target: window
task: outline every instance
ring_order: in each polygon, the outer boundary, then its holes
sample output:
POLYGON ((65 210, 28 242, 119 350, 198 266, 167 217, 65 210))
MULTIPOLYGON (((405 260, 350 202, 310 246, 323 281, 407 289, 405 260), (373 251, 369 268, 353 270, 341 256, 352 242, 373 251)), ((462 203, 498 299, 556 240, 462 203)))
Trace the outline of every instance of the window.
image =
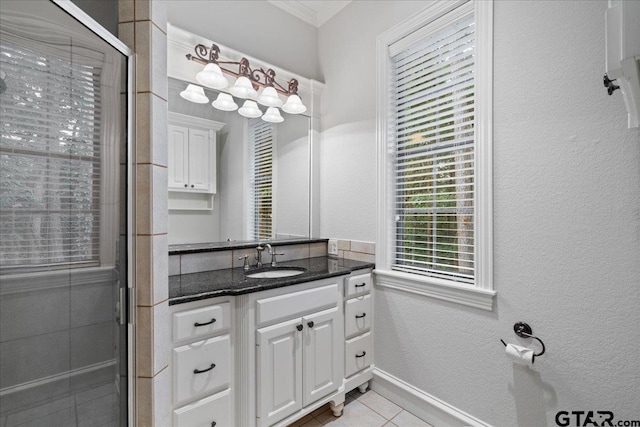
POLYGON ((0 118, 0 263, 3 268, 25 268, 34 269, 40 266, 62 266, 96 264, 100 260, 100 191, 101 187, 100 118, 100 68, 75 62, 68 57, 46 54, 15 43, 3 34, 0 59, 7 83, 6 91, 2 95, 0 118))
POLYGON ((257 119, 249 121, 249 178, 249 200, 250 206, 249 213, 249 238, 256 240, 271 239, 273 234, 273 171, 274 127, 270 123, 257 119))
POLYGON ((382 35, 378 41, 380 81, 379 136, 381 163, 379 188, 381 193, 379 245, 383 250, 376 261, 384 285, 409 289, 436 297, 490 309, 494 293, 491 288, 491 203, 490 144, 491 102, 490 91, 491 33, 490 28, 491 2, 439 2, 424 10, 417 18, 382 35), (464 291, 474 293, 469 301, 464 291), (460 290, 452 297, 451 289, 460 290))

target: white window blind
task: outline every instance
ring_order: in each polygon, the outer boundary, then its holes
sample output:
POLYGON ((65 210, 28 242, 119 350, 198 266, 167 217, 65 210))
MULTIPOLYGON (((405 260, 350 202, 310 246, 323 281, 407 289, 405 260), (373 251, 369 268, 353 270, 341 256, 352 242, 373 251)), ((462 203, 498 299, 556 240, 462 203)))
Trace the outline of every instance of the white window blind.
POLYGON ((249 122, 249 146, 250 178, 249 182, 251 207, 250 211, 249 226, 251 238, 255 240, 272 238, 273 228, 272 214, 273 208, 273 124, 256 119, 249 122))
POLYGON ((391 76, 392 104, 390 121, 393 137, 392 150, 392 216, 394 236, 390 269, 470 284, 474 284, 474 98, 475 94, 474 79, 474 17, 472 12, 443 22, 443 18, 429 24, 424 37, 400 49, 390 46, 392 70, 391 76))
POLYGON ((4 37, 0 49, 0 66, 5 73, 6 91, 1 94, 0 129, 0 266, 9 268, 92 263, 99 261, 100 199, 100 69, 74 62, 69 55, 65 58, 19 45, 4 37))

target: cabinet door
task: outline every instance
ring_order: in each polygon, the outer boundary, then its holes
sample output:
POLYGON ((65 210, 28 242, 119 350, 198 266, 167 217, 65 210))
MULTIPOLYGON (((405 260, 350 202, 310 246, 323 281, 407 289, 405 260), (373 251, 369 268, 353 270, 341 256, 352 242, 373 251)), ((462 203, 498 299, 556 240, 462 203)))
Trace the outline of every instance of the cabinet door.
POLYGON ((210 151, 209 134, 207 130, 189 129, 189 167, 188 171, 189 181, 189 188, 196 190, 209 191, 210 181, 210 171, 214 166, 210 164, 210 151))
POLYGON ((303 363, 303 386, 304 390, 303 401, 303 406, 310 404, 332 392, 338 389, 342 381, 342 375, 339 364, 342 358, 340 345, 339 322, 338 307, 303 317, 305 332, 304 336, 303 363))
POLYGON ((301 341, 302 319, 298 318, 290 321, 283 322, 273 326, 258 329, 256 340, 257 346, 257 426, 269 426, 301 409, 302 405, 302 354, 301 341))
POLYGON ((169 125, 168 146, 169 150, 168 161, 168 184, 169 188, 182 189, 188 188, 188 150, 189 128, 173 125, 169 125))

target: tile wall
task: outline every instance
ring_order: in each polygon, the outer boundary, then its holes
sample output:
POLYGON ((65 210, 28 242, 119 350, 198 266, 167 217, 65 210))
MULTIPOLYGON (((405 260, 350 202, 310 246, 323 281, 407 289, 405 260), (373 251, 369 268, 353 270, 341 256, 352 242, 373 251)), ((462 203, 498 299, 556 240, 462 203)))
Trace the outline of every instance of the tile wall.
POLYGON ((165 2, 158 0, 119 0, 119 16, 118 35, 136 54, 136 103, 135 156, 136 244, 135 257, 136 279, 136 425, 160 427, 170 425, 170 380, 168 372, 169 354, 168 305, 168 291, 167 190, 167 171, 168 155, 166 126, 167 122, 167 102, 168 94, 166 64, 167 23, 165 2))
POLYGON ((366 262, 375 262, 375 242, 370 242, 351 240, 344 240, 336 239, 338 242, 338 257, 343 258, 366 262))

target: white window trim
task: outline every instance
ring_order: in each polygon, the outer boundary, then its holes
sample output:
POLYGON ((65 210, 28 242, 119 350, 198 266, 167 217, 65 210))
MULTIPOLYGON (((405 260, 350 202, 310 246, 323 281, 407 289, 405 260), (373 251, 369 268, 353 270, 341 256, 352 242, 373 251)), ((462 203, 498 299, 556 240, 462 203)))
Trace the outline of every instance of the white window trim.
POLYGON ((389 46, 399 40, 407 37, 427 24, 467 2, 455 0, 451 1, 435 1, 417 14, 377 37, 377 114, 378 180, 378 204, 376 270, 376 285, 404 291, 491 311, 496 293, 493 287, 493 197, 492 193, 493 83, 493 1, 474 1, 474 8, 476 27, 476 61, 475 65, 476 81, 483 81, 475 95, 476 115, 475 140, 476 183, 474 195, 475 210, 475 285, 458 284, 454 282, 390 270, 392 232, 389 217, 391 213, 389 201, 392 196, 389 185, 392 172, 389 167, 387 146, 389 133, 389 80, 391 65, 389 46))

